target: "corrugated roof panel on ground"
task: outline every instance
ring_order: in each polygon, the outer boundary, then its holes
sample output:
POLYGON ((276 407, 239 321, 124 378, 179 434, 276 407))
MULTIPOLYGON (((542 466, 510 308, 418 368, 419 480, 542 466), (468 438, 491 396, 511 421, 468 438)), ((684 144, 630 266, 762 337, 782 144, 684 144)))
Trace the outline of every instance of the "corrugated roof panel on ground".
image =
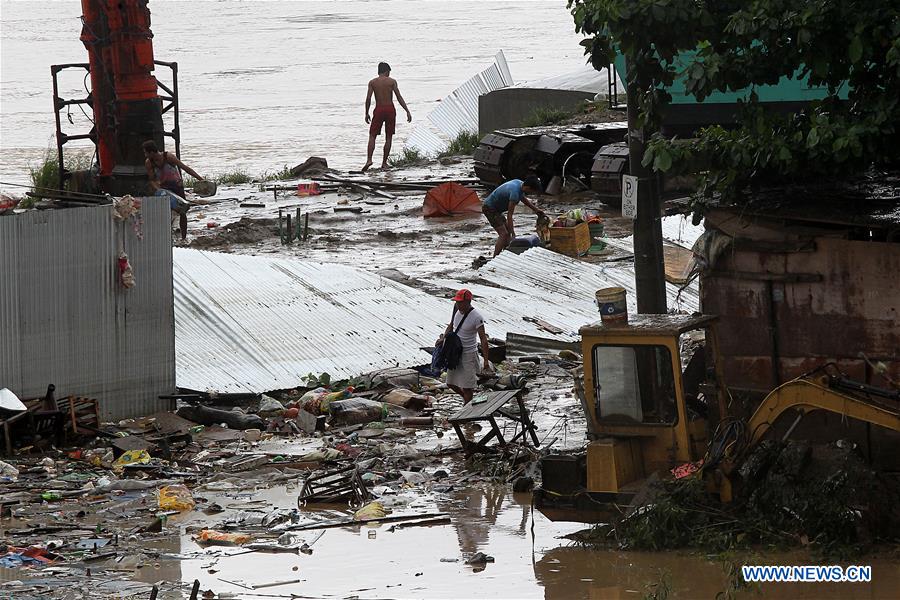
POLYGON ((599 319, 597 308, 589 303, 573 303, 566 297, 560 295, 534 294, 509 288, 473 283, 464 283, 450 279, 435 278, 424 280, 429 284, 450 289, 466 288, 473 292, 475 305, 485 318, 487 334, 491 337, 505 337, 508 332, 561 341, 574 341, 579 339, 578 331, 581 326, 599 319), (539 319, 564 331, 561 333, 552 333, 525 319, 526 318, 539 319))
POLYGON ((443 133, 452 139, 470 126, 471 120, 452 98, 448 96, 441 103, 437 108, 428 115, 428 120, 443 133))
MULTIPOLYGON (((418 348, 431 345, 450 319, 453 303, 356 268, 341 265, 176 249, 174 267, 178 385, 185 388, 226 392, 258 392, 296 387, 309 372, 343 378, 397 365, 405 367, 428 363, 428 355, 418 348)), ((509 332, 566 341, 576 340, 578 327, 595 319, 597 309, 588 302, 575 306, 564 297, 531 296, 527 293, 477 285, 468 286, 449 280, 441 282, 451 289, 467 287, 486 302, 475 303, 488 323, 490 336, 503 339, 509 332), (561 335, 548 332, 522 317, 538 318, 564 330, 561 335)))
MULTIPOLYGON (((427 121, 441 134, 451 139, 465 131, 478 131, 478 97, 490 91, 513 85, 513 81, 504 55, 501 49, 495 56, 495 63, 483 71, 473 76, 442 99, 438 106, 428 114, 427 121)), ((415 149, 426 154, 435 154, 446 148, 446 141, 438 150, 434 149, 433 140, 428 140, 426 134, 410 135, 405 142, 405 147, 415 149)))
MULTIPOLYGON (((588 263, 542 248, 531 248, 518 255, 505 251, 479 269, 479 276, 492 283, 513 290, 533 290, 533 294, 550 294, 566 298, 580 306, 593 303, 596 290, 606 287, 624 287, 628 293, 627 299, 629 312, 636 312, 636 293, 633 263, 616 263, 596 264, 588 263)), ((684 312, 693 312, 699 310, 699 290, 696 280, 681 292, 674 284, 666 284, 668 308, 684 312)))
POLYGON ((446 322, 447 302, 364 271, 347 266, 181 250, 175 252, 176 324, 179 386, 195 389, 213 388, 222 391, 262 391, 293 387, 301 383, 301 378, 311 372, 347 377, 400 364, 407 366, 427 362, 427 356, 418 347, 432 344, 446 322))
POLYGON ((504 86, 512 86, 514 83, 505 55, 501 49, 495 56, 495 64, 498 66, 504 86))

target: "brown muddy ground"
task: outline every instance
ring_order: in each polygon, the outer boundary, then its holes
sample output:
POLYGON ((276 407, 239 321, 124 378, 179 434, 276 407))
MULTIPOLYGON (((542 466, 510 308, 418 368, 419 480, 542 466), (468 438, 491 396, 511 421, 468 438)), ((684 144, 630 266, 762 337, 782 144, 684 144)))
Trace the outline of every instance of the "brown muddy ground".
MULTIPOLYGON (((288 183, 281 192, 259 191, 258 186, 248 184, 230 188, 221 186, 216 197, 196 200, 210 203, 193 207, 189 213, 189 248, 259 255, 274 255, 301 259, 351 264, 370 270, 394 269, 414 277, 453 275, 458 278, 473 275, 472 262, 480 256, 491 257, 496 234, 481 214, 461 217, 423 218, 421 209, 426 191, 388 191, 397 197, 393 200, 358 193, 350 189, 309 197, 297 197, 288 183), (278 236, 278 209, 295 217, 297 208, 309 216, 309 239, 282 246, 278 236), (363 213, 334 212, 335 207, 361 207, 363 213), (264 208, 241 208, 242 203, 265 204, 264 208)), ((588 193, 574 193, 555 197, 541 196, 537 202, 550 216, 585 206, 599 210, 606 216, 606 234, 615 237, 630 235, 630 223, 605 205, 598 203, 588 193)), ((369 173, 366 178, 390 180, 424 180, 472 176, 470 159, 461 163, 443 166, 437 163, 395 171, 369 173)), ((535 232, 535 216, 521 205, 515 214, 516 232, 520 235, 535 232)), ((473 184, 473 189, 483 195, 486 190, 473 184)), ((603 257, 589 257, 598 262, 603 257)))

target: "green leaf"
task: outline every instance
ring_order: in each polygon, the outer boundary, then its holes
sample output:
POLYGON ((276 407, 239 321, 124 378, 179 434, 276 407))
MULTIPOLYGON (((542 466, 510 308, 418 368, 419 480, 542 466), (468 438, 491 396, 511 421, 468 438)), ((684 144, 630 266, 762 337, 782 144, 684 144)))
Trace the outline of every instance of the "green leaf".
POLYGON ((818 144, 819 138, 817 130, 814 128, 809 131, 807 138, 807 144, 806 144, 808 148, 813 148, 818 144))
POLYGON ((861 60, 863 51, 862 43, 859 37, 855 36, 851 42, 848 49, 850 59, 853 64, 857 63, 861 60))
POLYGON ((657 154, 654 161, 654 169, 661 172, 666 172, 672 167, 672 157, 668 150, 662 148, 657 154))

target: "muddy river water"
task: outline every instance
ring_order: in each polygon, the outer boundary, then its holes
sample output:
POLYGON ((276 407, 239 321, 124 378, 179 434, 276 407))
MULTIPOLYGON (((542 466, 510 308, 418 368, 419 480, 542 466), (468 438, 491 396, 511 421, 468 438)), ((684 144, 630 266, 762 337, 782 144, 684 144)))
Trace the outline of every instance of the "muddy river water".
MULTIPOLYGON (((263 2, 150 0, 155 59, 178 62, 183 159, 205 176, 240 169, 254 174, 302 162, 309 155, 326 156, 333 167, 344 169, 362 166, 367 136, 363 107, 367 81, 376 75, 378 61, 388 61, 413 114, 414 123, 398 123, 397 150, 415 123, 426 118, 438 101, 474 74, 488 67, 499 49, 506 54, 512 75, 518 81, 531 80, 576 70, 585 62, 564 0, 528 0, 511 9, 507 2, 478 0, 281 1, 263 2)), ((87 52, 79 40, 81 7, 77 0, 53 1, 2 0, 0 4, 2 111, 0 170, 3 181, 27 181, 27 166, 38 162, 54 137, 50 64, 87 62, 87 52)), ((72 70, 60 79, 62 97, 84 96, 83 72, 72 70)), ((73 107, 71 132, 89 130, 90 122, 73 107)))

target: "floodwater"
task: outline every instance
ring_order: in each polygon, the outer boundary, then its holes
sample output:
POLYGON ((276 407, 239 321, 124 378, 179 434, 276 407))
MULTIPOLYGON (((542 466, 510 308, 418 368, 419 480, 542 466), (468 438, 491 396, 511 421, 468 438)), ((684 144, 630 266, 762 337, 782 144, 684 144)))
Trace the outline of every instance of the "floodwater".
MULTIPOLYGON (((398 123, 397 151, 416 121, 425 119, 436 103, 468 78, 490 65, 497 51, 503 49, 516 81, 537 79, 578 69, 585 63, 565 0, 528 0, 516 3, 485 0, 354 0, 247 2, 150 0, 155 59, 178 62, 183 159, 205 176, 240 169, 254 174, 301 162, 311 155, 326 156, 334 169, 357 168, 363 164, 367 132, 364 120, 364 103, 367 81, 376 74, 378 61, 388 61, 413 114, 414 124, 398 123)), ((79 40, 81 7, 78 1, 1 1, 2 48, 0 113, 2 120, 0 171, 2 181, 26 182, 28 165, 37 164, 54 138, 50 64, 87 62, 87 52, 79 40)), ((72 70, 60 80, 62 97, 84 96, 84 71, 72 70)), ((87 132, 91 125, 75 106, 68 132, 87 132)), ((169 76, 158 69, 158 79, 169 82, 169 76)))
MULTIPOLYGON (((684 553, 650 553, 595 550, 579 546, 562 537, 584 527, 574 523, 553 523, 531 508, 529 494, 509 494, 504 486, 478 483, 444 499, 410 493, 395 499, 395 514, 445 512, 451 515, 451 524, 426 527, 392 528, 390 523, 327 529, 317 541, 318 531, 299 532, 297 537, 313 545, 313 555, 245 553, 238 548, 199 547, 187 533, 162 550, 185 557, 180 560, 163 559, 140 570, 139 578, 144 581, 200 579, 201 589, 232 593, 244 599, 271 594, 309 598, 543 598, 548 600, 643 599, 659 582, 666 581, 671 598, 714 598, 729 585, 723 563, 714 557, 684 553), (496 559, 482 570, 466 563, 467 558, 480 551, 496 559), (246 589, 269 583, 299 581, 256 591, 246 589)), ((771 584, 760 587, 761 595, 742 591, 737 597, 877 599, 896 598, 900 575, 896 562, 867 558, 860 562, 872 565, 872 584, 771 584)), ((261 500, 256 509, 293 508, 298 490, 280 486, 249 495, 203 496, 233 510, 215 516, 215 522, 261 500)), ((811 564, 809 558, 799 554, 766 555, 764 564, 811 564)), ((181 525, 188 525, 212 519, 195 514, 181 525)), ((761 561, 758 557, 746 561, 751 564, 761 561)))

